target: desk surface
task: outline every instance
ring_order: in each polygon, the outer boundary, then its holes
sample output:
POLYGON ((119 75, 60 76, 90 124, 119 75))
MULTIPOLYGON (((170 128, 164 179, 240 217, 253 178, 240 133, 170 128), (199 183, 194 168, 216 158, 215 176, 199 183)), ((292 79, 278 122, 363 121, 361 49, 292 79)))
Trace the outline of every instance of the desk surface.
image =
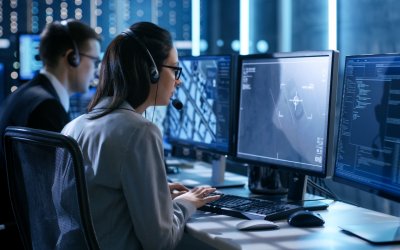
POLYGON ((277 230, 250 231, 246 232, 238 231, 234 226, 243 220, 222 215, 214 215, 198 211, 190 220, 187 224, 187 232, 197 239, 206 243, 218 249, 249 249, 253 250, 260 249, 321 249, 349 249, 353 250, 358 249, 362 250, 375 249, 400 249, 400 245, 389 245, 381 246, 373 245, 361 239, 343 233, 339 227, 339 225, 365 223, 380 223, 397 221, 400 224, 399 218, 394 217, 340 202, 333 202, 327 210, 319 211, 321 215, 326 221, 324 226, 319 228, 297 228, 289 226, 286 220, 275 221, 281 227, 277 230))
MULTIPOLYGON (((186 226, 186 232, 198 240, 218 249, 249 249, 253 250, 260 249, 295 249, 299 250, 320 249, 350 249, 354 250, 359 249, 365 250, 372 249, 400 249, 400 244, 396 245, 373 245, 359 238, 345 234, 338 226, 357 224, 372 224, 379 228, 379 223, 383 223, 387 222, 391 223, 396 222, 400 225, 400 218, 373 211, 341 202, 331 201, 328 209, 323 211, 318 211, 325 220, 325 226, 316 228, 298 228, 290 226, 285 220, 276 221, 280 228, 276 230, 248 231, 247 232, 239 231, 235 227, 242 219, 221 215, 217 215, 199 211, 189 220, 186 226)), ((225 193, 229 193, 246 196, 251 194, 245 186, 244 188, 233 188, 220 190, 225 193)), ((229 173, 229 178, 247 179, 244 177, 229 173)), ((206 175, 211 173, 202 167, 200 173, 206 175)), ((198 169, 182 170, 199 174, 198 169)), ((175 176, 175 180, 179 181, 179 177, 175 176)))

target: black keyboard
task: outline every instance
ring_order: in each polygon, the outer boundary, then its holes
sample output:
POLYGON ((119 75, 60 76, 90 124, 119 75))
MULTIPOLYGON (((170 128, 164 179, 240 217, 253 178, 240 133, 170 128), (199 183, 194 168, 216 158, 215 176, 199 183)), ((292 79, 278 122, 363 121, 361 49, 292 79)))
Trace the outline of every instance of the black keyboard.
POLYGON ((221 194, 221 198, 217 200, 207 204, 199 209, 199 210, 213 213, 217 214, 226 215, 239 218, 248 219, 255 219, 274 220, 285 219, 291 214, 295 212, 303 209, 301 206, 284 202, 276 201, 272 201, 254 198, 243 197, 234 195, 226 194, 221 194))

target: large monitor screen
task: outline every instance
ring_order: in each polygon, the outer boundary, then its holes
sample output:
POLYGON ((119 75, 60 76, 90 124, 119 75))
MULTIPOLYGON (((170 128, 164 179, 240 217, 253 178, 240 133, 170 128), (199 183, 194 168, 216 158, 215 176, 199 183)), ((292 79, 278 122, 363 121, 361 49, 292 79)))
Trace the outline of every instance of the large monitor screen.
POLYGON ((305 52, 280 53, 268 55, 253 55, 243 56, 239 58, 240 76, 239 92, 237 135, 237 158, 262 166, 278 166, 314 176, 326 176, 333 163, 332 154, 334 139, 334 115, 336 98, 338 53, 334 51, 309 51, 305 52))
POLYGON ((400 98, 400 54, 383 54, 381 55, 363 55, 347 56, 345 62, 342 103, 339 131, 337 156, 334 175, 334 179, 395 200, 400 202, 400 98))
POLYGON ((180 87, 176 90, 174 98, 178 98, 183 104, 183 109, 179 111, 173 108, 169 105, 167 112, 164 131, 167 141, 172 144, 177 144, 207 151, 225 154, 229 154, 231 149, 231 140, 232 122, 231 118, 232 100, 232 91, 234 91, 234 81, 232 77, 233 57, 229 55, 225 55, 207 56, 204 55, 196 57, 192 56, 181 57, 179 62, 181 67, 183 68, 180 87))
POLYGON ((23 81, 27 81, 31 79, 39 72, 42 67, 43 63, 40 59, 39 54, 40 34, 36 34, 20 33, 18 36, 18 57, 20 65, 19 68, 19 80, 23 81))

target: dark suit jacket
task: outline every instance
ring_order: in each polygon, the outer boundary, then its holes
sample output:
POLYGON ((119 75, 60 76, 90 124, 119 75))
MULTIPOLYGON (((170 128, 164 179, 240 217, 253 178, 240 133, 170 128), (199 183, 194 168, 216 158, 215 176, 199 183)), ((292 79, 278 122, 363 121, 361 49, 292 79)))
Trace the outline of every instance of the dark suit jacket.
MULTIPOLYGON (((60 132, 62 129, 70 120, 69 116, 63 107, 56 92, 49 79, 44 74, 39 74, 29 82, 23 85, 7 97, 0 107, 0 176, 0 199, 3 201, 8 199, 7 188, 5 170, 5 163, 3 147, 3 138, 6 126, 21 126, 60 132)), ((4 221, 3 215, 6 215, 8 222, 11 215, 11 209, 2 205, 0 211, 0 222, 4 221), (3 209, 9 210, 4 212, 3 209)))

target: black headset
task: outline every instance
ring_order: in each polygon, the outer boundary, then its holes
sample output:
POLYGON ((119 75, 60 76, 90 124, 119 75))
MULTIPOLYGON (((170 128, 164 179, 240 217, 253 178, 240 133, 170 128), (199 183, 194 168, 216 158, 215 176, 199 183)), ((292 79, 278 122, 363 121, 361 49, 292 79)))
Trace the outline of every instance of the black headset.
POLYGON ((62 26, 63 26, 65 31, 67 35, 71 41, 73 46, 73 52, 67 55, 67 60, 69 64, 73 67, 78 67, 80 63, 80 57, 78 47, 74 39, 73 39, 68 26, 68 22, 64 20, 65 21, 61 21, 62 26))
POLYGON ((151 62, 150 70, 149 74, 151 83, 155 84, 156 83, 159 81, 160 75, 158 71, 157 67, 153 58, 151 54, 145 45, 136 35, 131 29, 124 30, 121 34, 126 37, 130 37, 134 39, 147 53, 151 62))

